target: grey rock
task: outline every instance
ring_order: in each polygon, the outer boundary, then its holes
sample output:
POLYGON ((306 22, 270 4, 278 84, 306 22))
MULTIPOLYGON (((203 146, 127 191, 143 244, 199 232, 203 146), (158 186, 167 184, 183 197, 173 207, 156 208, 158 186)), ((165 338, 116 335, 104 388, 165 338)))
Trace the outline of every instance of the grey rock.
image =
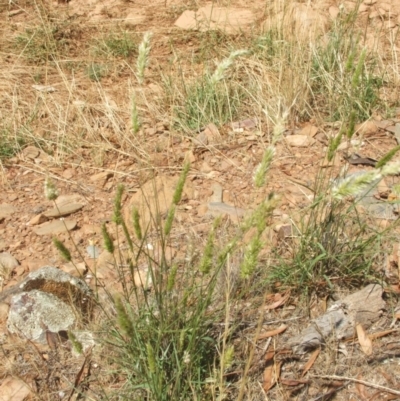
POLYGON ((370 284, 364 288, 336 302, 322 315, 313 320, 311 324, 298 335, 289 340, 289 344, 296 354, 303 354, 314 349, 322 344, 326 342, 327 338, 333 335, 339 340, 354 336, 355 327, 357 323, 362 324, 365 330, 371 326, 378 320, 386 306, 386 302, 382 299, 383 290, 382 286, 378 284, 370 284))
POLYGON ((46 343, 46 332, 49 331, 55 333, 72 328, 76 321, 76 316, 72 307, 59 299, 57 296, 37 290, 33 290, 28 292, 22 292, 12 297, 7 322, 7 328, 9 332, 19 335, 24 338, 42 343, 46 343))
POLYGON ((73 304, 77 310, 81 311, 85 314, 89 313, 91 309, 93 299, 92 292, 84 280, 75 277, 57 268, 50 266, 45 266, 36 271, 29 273, 25 279, 19 284, 9 288, 0 293, 0 302, 7 302, 8 298, 20 293, 37 290, 55 295, 61 300, 69 304, 73 304))
POLYGON ((74 328, 80 323, 84 322, 91 317, 94 301, 91 291, 86 282, 52 266, 46 266, 29 274, 20 284, 0 293, 0 301, 7 299, 4 297, 10 296, 10 308, 7 320, 7 327, 9 332, 18 334, 25 338, 42 343, 46 342, 46 332, 56 333, 74 328))

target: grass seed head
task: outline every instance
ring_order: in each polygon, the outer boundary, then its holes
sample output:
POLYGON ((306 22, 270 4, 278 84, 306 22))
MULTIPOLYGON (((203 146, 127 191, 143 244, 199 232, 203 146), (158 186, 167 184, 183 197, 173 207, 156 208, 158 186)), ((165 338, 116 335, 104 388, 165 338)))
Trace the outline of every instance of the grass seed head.
POLYGON ((140 84, 142 84, 144 80, 144 74, 149 61, 149 56, 151 48, 151 43, 150 43, 152 35, 152 33, 150 32, 146 32, 143 37, 143 39, 139 46, 138 50, 137 67, 137 73, 138 79, 140 84))
POLYGON ((53 201, 57 199, 59 194, 59 193, 53 181, 48 177, 46 177, 44 185, 44 190, 45 196, 48 200, 52 200, 53 201))

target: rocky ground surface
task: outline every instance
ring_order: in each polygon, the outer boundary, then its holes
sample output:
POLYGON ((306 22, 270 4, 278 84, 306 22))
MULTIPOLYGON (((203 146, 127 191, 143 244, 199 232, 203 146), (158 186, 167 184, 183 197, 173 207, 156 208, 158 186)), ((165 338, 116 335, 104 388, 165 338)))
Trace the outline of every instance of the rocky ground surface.
MULTIPOLYGON (((400 109, 396 109, 397 115, 389 120, 379 115, 357 127, 353 142, 343 142, 336 158, 330 164, 324 159, 329 137, 339 127, 314 121, 288 124, 271 170, 268 185, 264 191, 254 188, 252 178, 270 135, 268 125, 257 116, 243 116, 243 120, 219 127, 210 124, 189 137, 176 133, 167 117, 160 121, 146 120, 137 137, 138 151, 133 154, 113 149, 121 138, 114 138, 113 128, 104 111, 98 113, 97 128, 107 144, 99 153, 86 145, 67 155, 57 148, 52 154, 33 144, 23 148, 17 155, 2 161, 0 196, 0 292, 0 341, 4 354, 0 359, 10 366, 15 362, 28 364, 37 358, 24 351, 25 340, 40 353, 40 365, 45 372, 63 370, 51 356, 52 333, 68 330, 73 326, 73 308, 58 292, 69 294, 82 276, 81 288, 95 290, 94 270, 111 292, 119 292, 120 283, 103 247, 100 225, 106 223, 112 235, 116 234, 112 221, 114 197, 118 183, 123 183, 126 189, 123 200, 125 214, 129 217, 131 205, 136 205, 146 220, 146 205, 156 182, 162 214, 167 211, 183 161, 191 161, 191 168, 183 199, 179 207, 174 241, 169 251, 177 259, 185 257, 189 234, 204 239, 214 216, 223 215, 232 227, 272 191, 281 195, 281 202, 274 214, 271 229, 267 232, 272 246, 285 237, 284 227, 290 225, 295 215, 310 203, 312 193, 305 188, 313 183, 317 171, 324 168, 335 174, 345 165, 350 164, 350 173, 373 168, 374 162, 397 144, 400 137, 400 109), (27 302, 40 315, 42 302, 47 303, 59 310, 61 301, 69 314, 62 328, 51 328, 52 321, 34 330, 9 321, 21 309, 21 302, 27 302), (29 290, 29 299, 21 300, 21 283, 28 283, 44 265, 59 268, 67 275, 59 283, 54 277, 34 278, 29 290), (76 264, 64 263, 52 241, 55 236, 71 250, 76 264), (53 180, 60 194, 55 203, 44 198, 44 184, 46 176, 53 180), (50 295, 43 301, 41 292, 50 295)), ((170 55, 167 44, 170 31, 224 29, 231 33, 268 26, 280 17, 264 15, 264 2, 233 1, 229 8, 220 7, 210 20, 211 6, 205 3, 188 9, 179 1, 153 1, 148 4, 138 4, 119 0, 82 2, 72 0, 68 3, 51 4, 52 8, 91 28, 116 23, 132 26, 140 32, 149 30, 157 33, 152 68, 159 68, 170 55)), ((398 365, 397 312, 378 302, 374 317, 376 331, 390 330, 389 339, 377 344, 378 352, 363 359, 351 349, 343 349, 347 365, 353 356, 360 374, 342 382, 333 376, 314 378, 313 397, 323 400, 318 386, 329 381, 335 390, 344 384, 348 384, 334 399, 400 399, 400 389, 398 365), (363 380, 376 383, 376 388, 363 384, 363 380), (383 392, 379 386, 392 388, 393 392, 383 392), (383 364, 376 363, 377 358, 386 359, 383 364)), ((360 24, 369 19, 376 31, 366 33, 368 41, 395 42, 394 50, 399 51, 400 4, 396 1, 364 0, 359 9, 360 24)), ((293 30, 299 34, 307 27, 319 33, 338 15, 340 3, 320 0, 307 9, 304 3, 293 7, 293 30)), ((398 209, 385 207, 385 201, 399 180, 395 177, 382 182, 364 211, 372 223, 382 228, 398 217, 398 209)), ((1 63, 12 69, 11 79, 0 81, 1 95, 8 99, 14 89, 18 92, 27 91, 33 98, 44 88, 32 88, 26 69, 19 69, 15 58, 4 58, 1 63)), ((7 29, 20 30, 35 18, 29 3, 4 9, 1 14, 2 35, 6 35, 7 29)), ((11 367, 0 379, 0 400, 24 400, 31 391, 13 376, 11 367)), ((307 360, 293 359, 285 366, 287 379, 282 379, 275 399, 297 399, 290 389, 310 385, 311 381, 290 380, 290 372, 303 368, 307 360)), ((274 299, 284 310, 271 309, 267 320, 289 324, 291 318, 301 316, 301 311, 294 311, 296 304, 274 299)), ((114 77, 101 83, 117 111, 125 101, 114 77)), ((78 76, 77 91, 84 100, 96 94, 96 85, 78 76)), ((85 364, 85 360, 76 356, 68 366, 70 383, 85 364)), ((47 79, 60 97, 69 98, 59 76, 47 79)), ((288 335, 287 340, 308 326, 309 319, 305 316, 288 335)), ((397 249, 389 253, 387 266, 399 265, 397 249)), ((259 378, 267 391, 268 366, 259 378)), ((148 93, 157 92, 157 82, 146 82, 148 93)), ((60 391, 50 399, 68 399, 69 394, 60 391)), ((355 2, 345 1, 344 7, 355 8, 355 2)), ((28 385, 33 377, 31 370, 25 379, 28 385)), ((29 323, 29 318, 19 315, 15 318, 29 323)), ((194 44, 182 42, 182 51, 194 44)), ((93 363, 99 371, 103 368, 98 360, 93 363)), ((93 100, 92 109, 98 107, 97 100, 93 100)), ((262 347, 268 348, 266 335, 262 347)), ((314 318, 322 311, 316 307, 314 318)), ((50 116, 43 116, 44 126, 50 116)))

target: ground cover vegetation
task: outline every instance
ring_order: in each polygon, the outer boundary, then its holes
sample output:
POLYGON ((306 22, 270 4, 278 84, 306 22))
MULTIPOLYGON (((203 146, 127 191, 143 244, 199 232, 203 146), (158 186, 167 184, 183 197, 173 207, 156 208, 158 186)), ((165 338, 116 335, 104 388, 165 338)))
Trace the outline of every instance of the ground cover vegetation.
MULTIPOLYGON (((234 225, 223 218, 215 218, 205 236, 187 235, 184 240, 189 243, 184 260, 174 260, 169 248, 181 240, 177 234, 180 223, 176 216, 183 203, 182 195, 192 170, 189 160, 180 160, 180 175, 166 216, 153 213, 145 224, 139 211, 133 207, 128 222, 123 213, 124 185, 116 186, 112 222, 115 235, 109 233, 111 223, 102 225, 103 246, 113 257, 113 264, 121 280, 121 293, 97 297, 101 318, 96 324, 101 355, 107 366, 105 377, 114 379, 92 378, 92 393, 83 385, 75 387, 76 399, 129 400, 225 400, 261 399, 256 382, 262 368, 257 340, 264 323, 263 313, 271 293, 287 293, 307 311, 315 297, 328 297, 339 289, 352 290, 373 282, 385 283, 381 273, 382 252, 396 233, 396 221, 384 227, 374 224, 358 207, 362 199, 384 178, 395 176, 400 172, 400 164, 394 161, 397 147, 379 159, 376 168, 350 176, 345 168, 339 171, 322 167, 304 187, 311 202, 291 215, 293 226, 290 239, 283 248, 271 242, 272 216, 280 204, 281 194, 269 188, 270 176, 278 150, 285 140, 285 130, 295 121, 314 121, 336 124, 327 142, 325 159, 332 163, 342 142, 355 139, 356 125, 367 120, 376 112, 390 118, 397 104, 388 102, 385 96, 398 78, 376 49, 366 46, 357 22, 357 8, 351 12, 343 8, 327 33, 311 42, 298 38, 279 25, 263 32, 230 36, 216 32, 171 33, 168 43, 172 56, 163 62, 155 55, 162 51, 156 32, 135 32, 111 26, 95 35, 90 29, 74 28, 75 22, 66 20, 61 23, 43 3, 34 3, 39 22, 4 40, 4 51, 14 53, 29 69, 24 79, 46 86, 49 75, 58 76, 68 90, 70 98, 62 98, 50 90, 26 96, 17 89, 5 99, 8 112, 1 111, 0 155, 2 166, 26 145, 35 145, 53 156, 61 164, 83 146, 93 158, 93 163, 100 165, 102 157, 113 151, 134 158, 143 169, 156 170, 146 148, 146 124, 152 119, 169 120, 177 143, 192 138, 210 122, 220 127, 249 115, 256 115, 261 126, 268 133, 259 162, 252 172, 252 186, 261 194, 258 206, 234 225), (101 101, 94 102, 76 89, 75 76, 89 78, 101 101), (104 88, 128 77, 120 88, 123 108, 113 104, 104 88), (139 266, 144 263, 148 266, 146 276, 140 276, 139 266), (190 41, 198 51, 179 45, 190 41)), ((53 243, 65 260, 79 263, 80 259, 71 256, 80 246, 65 245, 56 238, 53 243)), ((48 179, 46 197, 54 201, 57 197, 57 184, 48 179)), ((71 340, 79 353, 80 343, 70 334, 71 340)), ((38 399, 56 399, 42 394, 38 399)), ((289 399, 278 393, 275 399, 289 399)))

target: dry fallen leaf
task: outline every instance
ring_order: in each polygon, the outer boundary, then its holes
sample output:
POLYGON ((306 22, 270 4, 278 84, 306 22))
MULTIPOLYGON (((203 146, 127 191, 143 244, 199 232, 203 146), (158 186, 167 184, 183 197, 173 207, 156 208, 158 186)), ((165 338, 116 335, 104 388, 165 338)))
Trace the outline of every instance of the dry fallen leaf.
POLYGON ((372 355, 372 342, 371 340, 360 323, 356 324, 356 329, 359 343, 362 350, 367 356, 372 355))
POLYGON ((267 361, 268 362, 274 359, 275 355, 276 352, 273 350, 271 351, 267 351, 264 358, 266 362, 267 361))
POLYGON ((309 382, 309 380, 305 380, 287 379, 282 379, 281 378, 280 383, 287 386, 297 386, 303 384, 308 384, 309 382))
POLYGON ((372 340, 383 337, 394 332, 396 332, 399 330, 395 329, 388 329, 383 331, 370 334, 369 335, 370 340, 372 340))
POLYGON ((305 365, 303 371, 301 375, 303 377, 313 365, 318 356, 320 352, 320 348, 317 348, 312 354, 310 358, 306 364, 305 365))
POLYGON ((282 295, 279 294, 279 296, 277 300, 271 304, 268 305, 264 308, 268 310, 275 309, 281 306, 289 299, 290 294, 288 291, 286 294, 282 295))
POLYGON ((22 401, 26 399, 30 394, 30 390, 28 386, 21 380, 17 379, 18 378, 7 377, 3 382, 0 387, 0 401, 22 401))
MULTIPOLYGON (((366 393, 366 389, 365 385, 359 382, 356 382, 355 385, 356 389, 358 394, 362 400, 366 400, 369 398, 367 394, 366 393)), ((360 373, 357 377, 358 380, 362 380, 362 377, 360 373)))
POLYGON ((273 359, 264 371, 263 378, 263 388, 265 392, 267 392, 275 385, 279 378, 280 374, 280 370, 282 362, 274 363, 273 359))
POLYGON ((287 326, 283 324, 284 325, 282 325, 276 329, 268 331, 259 335, 257 339, 257 340, 261 340, 267 338, 275 336, 283 332, 287 329, 287 326))
POLYGON ((384 396, 384 400, 387 401, 394 400, 398 400, 398 396, 393 394, 388 394, 383 391, 376 391, 369 399, 368 397, 368 401, 372 401, 381 400, 382 394, 386 394, 384 396))

